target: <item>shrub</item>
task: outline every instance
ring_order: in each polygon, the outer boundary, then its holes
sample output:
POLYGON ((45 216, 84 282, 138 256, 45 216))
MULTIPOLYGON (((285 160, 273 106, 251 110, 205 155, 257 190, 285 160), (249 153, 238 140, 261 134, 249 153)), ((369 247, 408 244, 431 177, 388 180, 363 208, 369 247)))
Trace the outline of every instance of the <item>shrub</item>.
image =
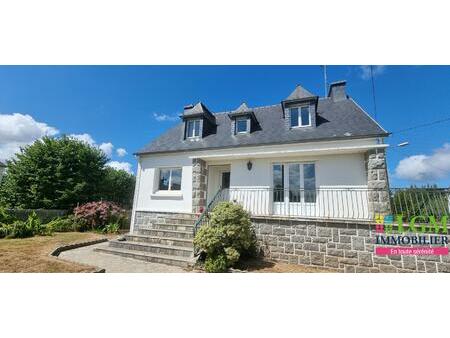
POLYGON ((76 221, 73 216, 68 216, 70 217, 60 217, 56 218, 51 221, 46 225, 51 231, 56 232, 63 232, 78 231, 80 227, 77 225, 76 221))
POLYGON ((216 272, 225 271, 226 268, 234 266, 243 257, 253 256, 256 252, 256 237, 251 225, 250 217, 240 205, 229 202, 221 202, 213 209, 209 225, 202 227, 197 233, 194 240, 194 245, 198 248, 206 253, 205 270, 209 272, 216 272))
POLYGON ((207 256, 204 267, 207 272, 214 273, 226 272, 227 268, 227 259, 225 255, 224 254, 220 254, 216 256, 207 256))
POLYGON ((8 232, 8 236, 7 234, 6 238, 20 238, 33 237, 34 235, 33 229, 26 223, 28 222, 20 221, 16 221, 9 227, 8 232))
POLYGON ((101 201, 99 202, 90 202, 82 205, 74 209, 74 214, 75 218, 80 224, 84 224, 93 229, 103 229, 107 224, 112 223, 122 223, 126 216, 125 210, 116 204, 112 202, 106 201, 101 201))
POLYGON ((107 224, 103 230, 103 232, 110 233, 110 234, 117 233, 119 232, 120 226, 118 223, 109 223, 111 224, 107 224))
POLYGON ((0 224, 8 224, 13 222, 14 221, 14 217, 11 215, 10 214, 4 207, 0 207, 0 224))
POLYGON ((0 224, 0 239, 3 238, 7 237, 9 234, 9 230, 10 226, 5 224, 0 224))

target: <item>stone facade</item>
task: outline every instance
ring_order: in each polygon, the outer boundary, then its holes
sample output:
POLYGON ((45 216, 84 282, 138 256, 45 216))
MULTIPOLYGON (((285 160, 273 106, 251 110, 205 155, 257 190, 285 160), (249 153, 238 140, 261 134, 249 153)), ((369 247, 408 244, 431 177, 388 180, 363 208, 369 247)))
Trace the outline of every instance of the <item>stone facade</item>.
POLYGON ((192 213, 201 213, 206 207, 207 181, 207 176, 208 174, 205 160, 200 159, 193 159, 192 162, 192 213))
POLYGON ((252 221, 262 250, 265 256, 271 259, 287 263, 329 268, 338 272, 450 272, 450 256, 383 256, 375 255, 375 224, 335 222, 280 219, 270 218, 253 218, 252 221))
POLYGON ((391 213, 389 193, 389 186, 385 154, 384 150, 379 150, 375 151, 367 152, 365 161, 366 165, 368 186, 369 190, 368 194, 369 208, 369 212, 372 214, 377 214, 386 215, 391 213))
MULTIPOLYGON (((185 214, 173 212, 162 212, 140 211, 136 211, 134 220, 134 224, 133 231, 136 232, 141 229, 147 229, 152 227, 156 223, 161 222, 165 222, 165 218, 179 217, 183 217, 183 216, 187 219, 191 219, 195 216, 191 214, 185 214)), ((196 214, 195 217, 199 217, 196 214)))

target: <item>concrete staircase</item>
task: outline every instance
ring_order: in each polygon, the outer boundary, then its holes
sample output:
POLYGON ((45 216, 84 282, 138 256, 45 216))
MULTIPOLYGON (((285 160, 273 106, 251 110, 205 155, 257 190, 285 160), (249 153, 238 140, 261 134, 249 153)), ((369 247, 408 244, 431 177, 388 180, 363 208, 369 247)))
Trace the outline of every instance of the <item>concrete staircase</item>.
POLYGON ((105 248, 97 248, 96 251, 106 253, 157 263, 186 267, 194 263, 193 232, 193 228, 198 216, 194 214, 176 214, 165 217, 161 217, 149 226, 138 230, 124 236, 124 240, 113 240, 109 242, 109 246, 105 248))

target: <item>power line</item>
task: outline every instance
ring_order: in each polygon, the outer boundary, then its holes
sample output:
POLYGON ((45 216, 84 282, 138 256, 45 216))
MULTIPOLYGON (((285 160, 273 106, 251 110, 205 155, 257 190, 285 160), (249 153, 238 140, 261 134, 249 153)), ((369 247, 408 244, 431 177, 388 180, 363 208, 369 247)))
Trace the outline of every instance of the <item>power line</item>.
POLYGON ((374 78, 373 71, 373 67, 374 66, 370 65, 371 78, 372 86, 372 91, 374 107, 374 112, 375 120, 377 120, 377 111, 376 102, 375 89, 374 78))
POLYGON ((444 122, 450 121, 450 117, 446 118, 423 124, 407 128, 395 131, 390 134, 396 134, 404 132, 421 128, 430 126, 444 122))

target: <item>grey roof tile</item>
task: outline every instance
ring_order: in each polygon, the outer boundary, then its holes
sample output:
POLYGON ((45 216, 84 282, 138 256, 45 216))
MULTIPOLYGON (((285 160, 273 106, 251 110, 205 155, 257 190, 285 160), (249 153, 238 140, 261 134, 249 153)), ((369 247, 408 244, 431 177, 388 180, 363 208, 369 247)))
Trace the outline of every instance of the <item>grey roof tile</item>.
POLYGON ((231 121, 226 112, 214 114, 217 125, 217 132, 195 141, 182 139, 184 124, 180 123, 167 131, 136 153, 138 154, 182 151, 247 146, 258 146, 262 145, 318 141, 322 140, 387 136, 387 132, 383 129, 372 119, 351 99, 347 99, 334 103, 330 98, 322 98, 318 100, 317 115, 317 126, 310 128, 287 129, 284 118, 281 104, 251 108, 261 128, 243 137, 231 134, 231 121))
POLYGON ((302 99, 315 97, 316 96, 312 94, 301 86, 299 85, 297 85, 297 86, 293 92, 285 99, 286 101, 295 100, 300 100, 302 99))

